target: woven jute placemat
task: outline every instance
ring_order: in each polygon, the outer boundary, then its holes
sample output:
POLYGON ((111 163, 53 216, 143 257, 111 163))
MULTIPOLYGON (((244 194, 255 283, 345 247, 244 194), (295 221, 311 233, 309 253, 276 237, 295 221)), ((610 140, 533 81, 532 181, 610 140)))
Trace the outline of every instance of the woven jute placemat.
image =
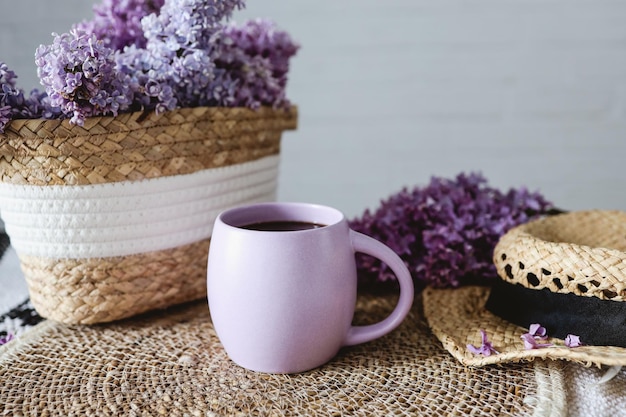
MULTIPOLYGON (((98 416, 121 415, 138 416, 291 415, 564 415, 564 389, 562 385, 545 389, 555 379, 550 377, 558 371, 554 363, 514 364, 476 369, 465 367, 441 348, 441 344, 430 332, 421 312, 421 301, 419 296, 412 311, 400 327, 385 337, 363 345, 343 349, 330 363, 309 372, 293 375, 272 375, 252 372, 239 367, 228 359, 213 329, 206 302, 196 302, 114 323, 89 326, 69 325, 46 321, 12 342, 0 348, 0 415, 28 415, 98 416)), ((354 323, 365 324, 379 320, 391 311, 396 301, 396 295, 361 294, 354 323)))

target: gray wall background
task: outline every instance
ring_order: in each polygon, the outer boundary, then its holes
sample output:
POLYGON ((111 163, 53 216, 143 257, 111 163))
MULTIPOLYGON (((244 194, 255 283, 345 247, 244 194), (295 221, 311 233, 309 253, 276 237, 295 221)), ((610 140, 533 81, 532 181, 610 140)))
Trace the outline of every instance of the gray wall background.
MULTIPOLYGON (((539 191, 565 209, 612 208, 626 210, 624 161, 626 148, 626 0, 310 0, 249 0, 247 10, 237 13, 236 21, 251 17, 272 18, 303 46, 293 63, 288 94, 301 111, 299 130, 284 135, 279 199, 317 202, 335 206, 351 217, 377 206, 380 200, 406 187, 426 184, 432 175, 451 177, 462 171, 481 171, 493 186, 504 188, 523 186, 539 191)), ((37 84, 33 57, 36 46, 51 42, 50 32, 66 32, 72 23, 91 15, 92 0, 19 1, 1 0, 5 10, 0 15, 0 58, 20 75, 20 86, 28 90, 37 84)))

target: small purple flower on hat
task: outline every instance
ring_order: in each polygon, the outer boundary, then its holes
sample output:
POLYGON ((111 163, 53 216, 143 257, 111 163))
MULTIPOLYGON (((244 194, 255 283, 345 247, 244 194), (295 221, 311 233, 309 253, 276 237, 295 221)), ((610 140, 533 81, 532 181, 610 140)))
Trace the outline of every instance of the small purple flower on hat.
POLYGON ((579 336, 571 334, 568 334, 565 339, 565 345, 570 348, 573 348, 582 346, 582 344, 579 336))
POLYGON ((14 339, 14 336, 10 333, 3 337, 0 337, 0 345, 3 345, 9 342, 14 339))
MULTIPOLYGON (((526 350, 536 349, 548 347, 557 347, 562 345, 555 345, 551 343, 540 343, 548 338, 546 328, 537 323, 529 325, 529 332, 521 335, 526 350)), ((571 348, 582 346, 579 335, 568 334, 564 342, 565 346, 571 348)))
POLYGON ((477 355, 480 354, 484 356, 489 356, 494 353, 496 354, 500 353, 494 349, 492 343, 488 341, 487 335, 485 330, 480 330, 481 335, 482 343, 479 348, 474 346, 475 345, 469 344, 467 345, 467 349, 472 353, 477 355))
POLYGON ((526 351, 527 350, 535 349, 553 346, 552 344, 548 343, 540 343, 540 341, 547 339, 547 332, 546 328, 542 326, 538 323, 534 323, 529 326, 529 332, 522 335, 521 338, 523 340, 526 351))
POLYGON ((529 325, 529 334, 536 338, 542 339, 546 339, 547 337, 547 332, 546 328, 537 323, 529 325))
POLYGON ((528 350, 548 347, 554 346, 550 343, 542 343, 538 342, 543 339, 542 338, 536 337, 529 333, 526 333, 521 336, 522 341, 523 339, 525 349, 528 350))

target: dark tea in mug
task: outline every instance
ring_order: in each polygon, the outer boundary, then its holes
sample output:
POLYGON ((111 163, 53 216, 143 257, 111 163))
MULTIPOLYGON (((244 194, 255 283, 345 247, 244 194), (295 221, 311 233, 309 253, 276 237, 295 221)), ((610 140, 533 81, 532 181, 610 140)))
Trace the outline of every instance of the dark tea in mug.
POLYGON ((325 226, 321 224, 316 223, 293 221, 270 221, 268 222, 260 222, 241 226, 241 228, 249 230, 266 231, 273 231, 277 232, 284 231, 297 231, 321 228, 325 226))

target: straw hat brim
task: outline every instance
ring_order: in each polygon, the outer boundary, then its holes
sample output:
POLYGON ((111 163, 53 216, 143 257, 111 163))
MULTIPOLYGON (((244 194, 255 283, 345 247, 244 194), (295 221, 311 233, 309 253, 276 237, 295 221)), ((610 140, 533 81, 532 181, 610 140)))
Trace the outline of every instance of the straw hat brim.
POLYGON ((500 238, 494 249, 493 261, 498 274, 502 280, 534 290, 547 289, 554 292, 621 302, 626 300, 626 212, 614 210, 589 210, 565 213, 536 219, 513 228, 500 238))
POLYGON ((582 346, 574 348, 565 347, 563 340, 549 337, 546 342, 556 346, 551 347, 526 350, 521 336, 529 330, 506 321, 484 308, 491 291, 490 287, 468 286, 455 289, 440 289, 426 288, 423 293, 423 306, 426 319, 432 331, 440 341, 445 349, 464 365, 475 366, 527 361, 531 361, 537 358, 578 362, 586 366, 596 365, 621 366, 626 365, 626 348, 607 346, 582 346), (477 347, 481 345, 481 335, 480 330, 484 330, 497 353, 487 356, 471 353, 466 345, 471 344, 477 347))

